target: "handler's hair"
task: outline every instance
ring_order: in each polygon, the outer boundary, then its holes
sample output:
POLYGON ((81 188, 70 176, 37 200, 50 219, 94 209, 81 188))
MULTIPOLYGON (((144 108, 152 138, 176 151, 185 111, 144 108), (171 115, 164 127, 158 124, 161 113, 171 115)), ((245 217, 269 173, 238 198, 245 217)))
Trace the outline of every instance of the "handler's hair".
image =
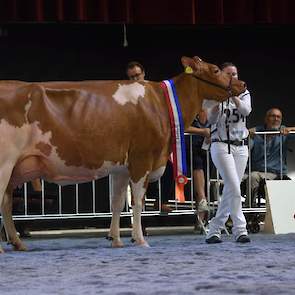
POLYGON ((231 66, 232 68, 232 66, 235 67, 237 66, 231 62, 225 62, 223 63, 222 63, 220 67, 221 69, 222 70, 227 67, 231 66))
POLYGON ((142 64, 136 61, 132 61, 128 63, 126 68, 126 72, 130 69, 132 69, 136 66, 140 68, 143 73, 145 72, 145 70, 142 64))

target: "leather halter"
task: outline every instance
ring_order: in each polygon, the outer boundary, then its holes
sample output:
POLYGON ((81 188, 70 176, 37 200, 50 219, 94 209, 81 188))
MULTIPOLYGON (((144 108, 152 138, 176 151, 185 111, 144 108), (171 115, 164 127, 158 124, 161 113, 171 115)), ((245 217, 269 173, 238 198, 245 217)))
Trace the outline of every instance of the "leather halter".
POLYGON ((215 87, 220 88, 227 91, 229 94, 231 98, 232 95, 232 75, 230 78, 229 85, 226 87, 223 86, 213 82, 207 80, 196 76, 195 75, 191 75, 196 79, 199 80, 208 84, 215 87))

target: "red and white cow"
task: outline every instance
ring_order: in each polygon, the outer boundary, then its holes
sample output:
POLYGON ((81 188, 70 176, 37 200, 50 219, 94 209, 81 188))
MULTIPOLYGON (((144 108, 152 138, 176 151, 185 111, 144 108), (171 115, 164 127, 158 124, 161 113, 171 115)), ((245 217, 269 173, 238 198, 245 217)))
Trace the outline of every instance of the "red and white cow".
MULTIPOLYGON (((37 178, 63 185, 86 182, 112 174, 114 181, 112 207, 113 215, 109 235, 113 238, 112 246, 116 247, 121 246, 119 224, 120 214, 125 200, 127 185, 130 183, 134 200, 133 205, 134 222, 133 237, 138 245, 147 245, 142 233, 141 222, 142 199, 145 193, 148 182, 158 180, 163 173, 171 150, 171 133, 168 110, 160 83, 149 81, 138 82, 121 80, 117 81, 46 82, 31 83, 18 81, 0 81, 0 201, 2 217, 9 240, 16 250, 26 250, 25 246, 17 235, 11 213, 12 188, 37 178)), ((245 91, 245 83, 235 79, 231 81, 217 66, 205 62, 197 57, 192 58, 182 57, 183 67, 191 66, 191 73, 183 73, 173 78, 180 102, 185 128, 189 126, 201 108, 203 100, 213 98, 219 102, 229 98, 229 85, 234 96, 245 91)))

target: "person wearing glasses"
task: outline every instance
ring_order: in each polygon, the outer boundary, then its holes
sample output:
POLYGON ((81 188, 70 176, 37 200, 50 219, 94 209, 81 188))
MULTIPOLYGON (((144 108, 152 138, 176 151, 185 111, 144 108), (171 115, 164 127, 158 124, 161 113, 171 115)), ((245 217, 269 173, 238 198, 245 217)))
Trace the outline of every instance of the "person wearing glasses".
POLYGON ((278 108, 273 107, 266 112, 264 121, 264 125, 257 126, 250 129, 249 130, 251 138, 250 146, 251 150, 251 193, 252 191, 251 198, 252 201, 250 205, 249 194, 244 204, 254 207, 257 206, 256 200, 259 193, 263 195, 265 194, 260 191, 263 187, 262 183, 266 180, 284 179, 285 180, 290 179, 287 174, 287 156, 288 142, 295 139, 295 134, 288 133, 291 131, 295 131, 295 127, 287 127, 282 124, 282 111, 278 108), (267 131, 280 131, 276 134, 267 134, 266 136, 262 134, 255 134, 255 132, 264 132, 267 131), (265 157, 265 147, 266 149, 266 160, 265 157), (266 168, 265 165, 265 159, 266 161, 266 168), (282 162, 281 159, 281 154, 282 156, 282 162))
MULTIPOLYGON (((165 171, 161 179, 161 188, 162 196, 161 200, 160 211, 164 213, 168 213, 173 211, 168 204, 169 198, 173 198, 173 175, 172 164, 168 161, 165 171)), ((129 80, 138 81, 145 81, 145 69, 142 64, 137 61, 130 61, 126 67, 126 74, 129 80)), ((157 182, 149 183, 147 190, 146 195, 152 198, 159 195, 158 184, 157 182)), ((155 208, 157 209, 157 204, 155 204, 155 208)))
POLYGON ((126 69, 126 73, 128 77, 129 80, 140 81, 144 81, 145 77, 145 70, 143 66, 139 62, 135 61, 132 61, 128 63, 126 69))

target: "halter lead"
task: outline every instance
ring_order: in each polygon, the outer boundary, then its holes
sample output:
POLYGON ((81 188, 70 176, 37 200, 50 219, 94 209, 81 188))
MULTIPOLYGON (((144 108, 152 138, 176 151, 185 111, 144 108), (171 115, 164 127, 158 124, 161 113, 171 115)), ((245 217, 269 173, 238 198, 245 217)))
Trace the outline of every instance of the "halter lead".
POLYGON ((199 80, 208 84, 212 86, 214 86, 221 89, 226 90, 229 94, 231 98, 232 95, 232 77, 230 78, 229 85, 226 87, 223 86, 213 82, 207 80, 196 76, 195 75, 191 75, 196 79, 199 80))

